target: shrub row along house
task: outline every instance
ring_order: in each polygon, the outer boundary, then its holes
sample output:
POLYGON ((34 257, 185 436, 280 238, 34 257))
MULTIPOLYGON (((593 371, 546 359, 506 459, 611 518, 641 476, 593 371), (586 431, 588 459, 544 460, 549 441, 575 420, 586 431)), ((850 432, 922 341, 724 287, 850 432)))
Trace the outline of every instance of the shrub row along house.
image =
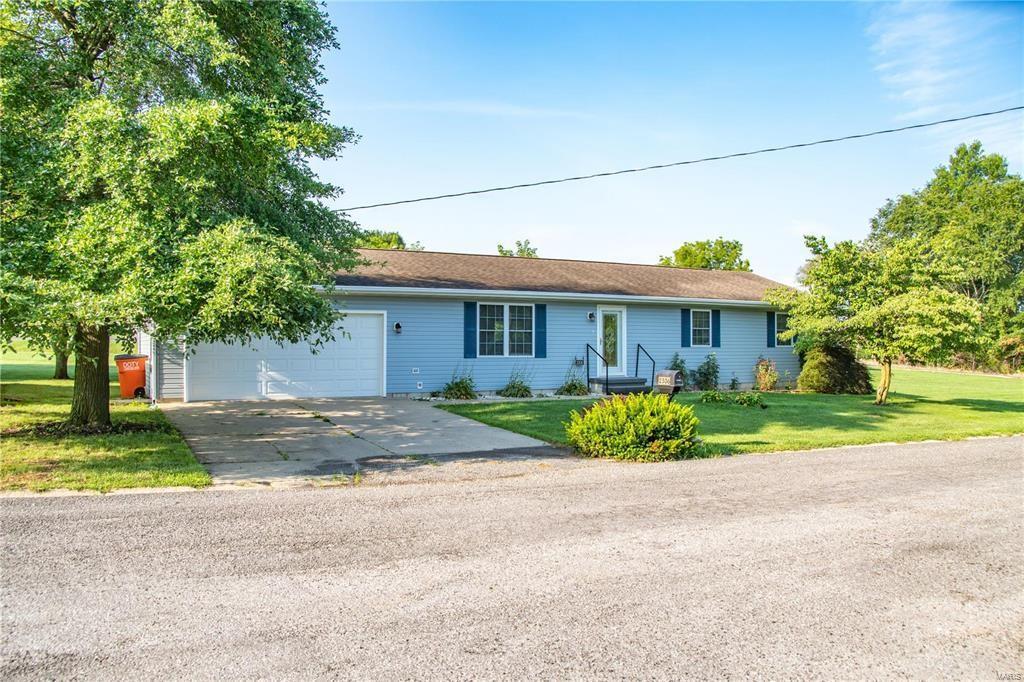
POLYGON ((371 263, 337 276, 341 334, 313 354, 308 344, 283 345, 258 341, 250 346, 209 344, 186 349, 158 343, 140 332, 140 351, 150 355, 149 394, 159 399, 204 400, 405 395, 424 395, 438 390, 455 375, 471 375, 480 391, 497 391, 516 373, 536 391, 555 389, 573 373, 604 379, 606 366, 612 382, 649 383, 652 369, 663 369, 677 352, 691 369, 715 352, 723 385, 735 378, 743 385, 752 384, 754 366, 760 355, 775 361, 780 373, 798 374, 800 364, 789 342, 778 340, 786 319, 761 300, 766 290, 780 284, 748 272, 697 270, 634 264, 430 252, 361 249, 360 254, 371 263))

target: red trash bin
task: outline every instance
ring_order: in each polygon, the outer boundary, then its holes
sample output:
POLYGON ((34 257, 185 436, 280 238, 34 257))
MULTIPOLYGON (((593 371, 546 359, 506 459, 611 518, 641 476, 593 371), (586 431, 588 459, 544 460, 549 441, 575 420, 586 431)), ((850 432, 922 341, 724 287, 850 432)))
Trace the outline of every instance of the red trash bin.
POLYGON ((121 398, 138 398, 145 397, 146 388, 146 365, 147 355, 125 354, 119 354, 114 357, 117 368, 121 398))

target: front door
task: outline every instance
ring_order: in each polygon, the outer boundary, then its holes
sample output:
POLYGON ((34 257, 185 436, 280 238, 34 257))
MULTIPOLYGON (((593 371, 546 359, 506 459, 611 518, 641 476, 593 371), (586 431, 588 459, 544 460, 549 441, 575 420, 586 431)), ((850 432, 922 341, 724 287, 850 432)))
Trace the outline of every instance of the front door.
MULTIPOLYGON (((620 375, 625 375, 625 309, 599 306, 597 323, 598 327, 598 350, 607 361, 609 374, 620 375)), ((603 372, 605 368, 602 362, 599 369, 603 372)))

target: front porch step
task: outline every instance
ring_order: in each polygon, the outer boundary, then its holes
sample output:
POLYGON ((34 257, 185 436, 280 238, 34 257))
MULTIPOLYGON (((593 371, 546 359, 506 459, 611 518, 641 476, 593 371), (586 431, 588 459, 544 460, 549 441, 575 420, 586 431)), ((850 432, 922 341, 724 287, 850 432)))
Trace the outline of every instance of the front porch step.
MULTIPOLYGON (((613 376, 608 378, 608 394, 627 394, 648 391, 647 379, 638 377, 618 376, 613 376)), ((598 379, 592 377, 590 384, 591 393, 605 393, 605 382, 603 377, 598 379)))

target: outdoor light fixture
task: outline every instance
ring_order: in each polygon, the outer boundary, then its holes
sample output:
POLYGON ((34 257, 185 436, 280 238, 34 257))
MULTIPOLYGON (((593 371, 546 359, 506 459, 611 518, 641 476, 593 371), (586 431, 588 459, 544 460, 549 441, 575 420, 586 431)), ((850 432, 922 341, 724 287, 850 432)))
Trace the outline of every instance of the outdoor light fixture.
POLYGON ((592 321, 592 322, 596 320, 596 314, 592 311, 587 313, 587 317, 588 321, 592 321))
POLYGON ((402 330, 402 326, 400 322, 396 322, 393 327, 394 330, 396 334, 401 334, 402 330))

